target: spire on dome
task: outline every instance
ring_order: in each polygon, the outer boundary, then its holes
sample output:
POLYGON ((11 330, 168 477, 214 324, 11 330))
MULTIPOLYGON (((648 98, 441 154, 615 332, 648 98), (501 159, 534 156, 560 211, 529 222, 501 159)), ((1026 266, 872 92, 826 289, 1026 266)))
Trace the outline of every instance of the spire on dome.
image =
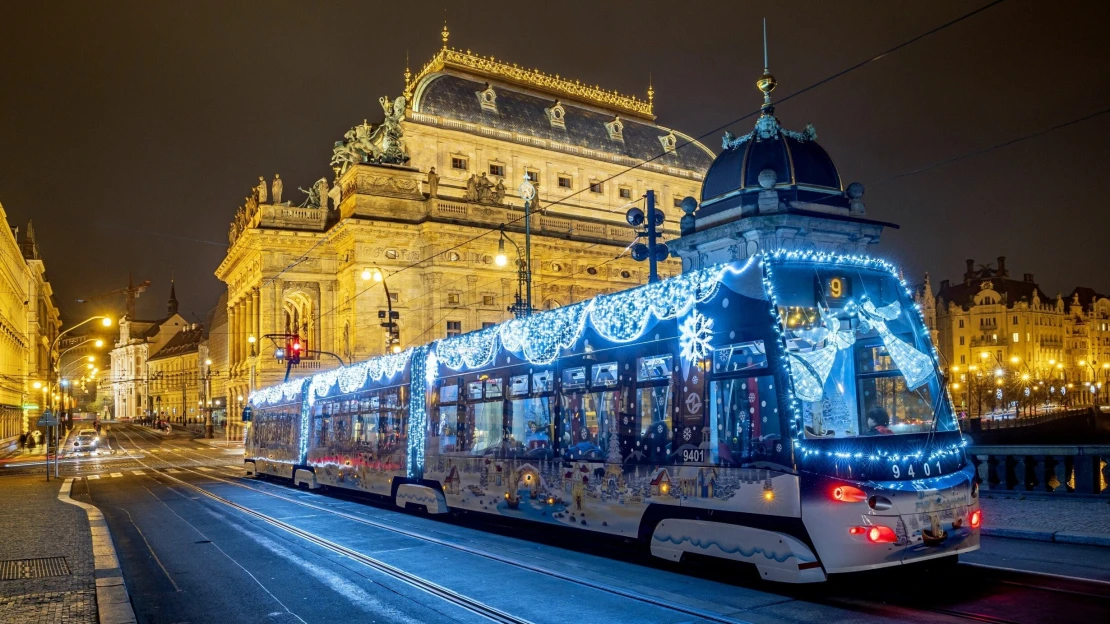
POLYGON ((774 76, 770 73, 769 67, 766 23, 766 19, 763 17, 763 46, 764 68, 763 75, 757 80, 756 87, 764 94, 764 101, 762 109, 763 114, 772 114, 773 110, 771 103, 771 93, 777 85, 777 81, 774 76))
POLYGON ((447 25, 446 12, 447 12, 445 7, 444 14, 444 23, 441 35, 443 45, 443 49, 447 49, 448 45, 449 33, 447 25))

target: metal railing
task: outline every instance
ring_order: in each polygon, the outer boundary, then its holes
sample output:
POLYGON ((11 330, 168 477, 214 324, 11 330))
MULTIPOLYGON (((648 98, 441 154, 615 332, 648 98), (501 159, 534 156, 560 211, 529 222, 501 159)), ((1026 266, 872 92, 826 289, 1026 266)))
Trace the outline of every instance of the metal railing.
POLYGON ((1110 445, 1075 446, 1065 445, 976 445, 968 447, 968 456, 975 465, 981 490, 1000 492, 1024 492, 1060 495, 1094 495, 1110 498, 1110 445))
POLYGON ((994 418, 990 414, 986 414, 981 418, 976 419, 972 418, 962 419, 959 424, 962 432, 969 433, 1032 426, 1070 417, 1085 415, 1090 412, 1086 409, 1079 410, 1053 409, 1046 412, 1039 412, 1033 415, 1020 415, 1013 417, 994 418), (979 423, 977 429, 974 425, 975 421, 979 423))

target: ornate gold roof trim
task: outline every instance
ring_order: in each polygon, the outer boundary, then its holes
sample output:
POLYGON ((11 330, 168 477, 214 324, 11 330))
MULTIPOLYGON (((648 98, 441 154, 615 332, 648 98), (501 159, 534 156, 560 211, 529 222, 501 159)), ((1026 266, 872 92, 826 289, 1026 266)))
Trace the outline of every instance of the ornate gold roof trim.
POLYGON ((576 99, 584 102, 618 110, 624 113, 648 119, 653 121, 653 97, 646 101, 633 96, 628 96, 594 86, 533 70, 524 69, 516 65, 472 54, 469 50, 464 52, 453 48, 444 47, 418 72, 406 84, 404 94, 411 103, 417 84, 427 76, 448 69, 456 69, 523 86, 531 87, 576 99))

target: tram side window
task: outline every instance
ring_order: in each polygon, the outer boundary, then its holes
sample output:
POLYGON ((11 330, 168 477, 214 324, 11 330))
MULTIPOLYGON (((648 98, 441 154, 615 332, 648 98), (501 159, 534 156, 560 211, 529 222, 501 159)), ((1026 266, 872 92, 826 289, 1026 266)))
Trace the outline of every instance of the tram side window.
POLYGON ((673 435, 672 425, 673 403, 673 395, 670 383, 648 387, 637 388, 637 408, 639 427, 637 431, 632 432, 635 438, 634 448, 629 450, 632 455, 643 462, 655 464, 664 463, 671 450, 671 443, 673 435))
POLYGON ((563 392, 560 398, 562 413, 559 433, 564 457, 573 460, 605 460, 611 428, 618 425, 618 391, 612 391, 579 393, 563 392))
POLYGON ((468 408, 471 417, 467 425, 466 436, 459 436, 464 439, 460 444, 459 450, 464 451, 471 455, 488 455, 496 453, 500 449, 504 434, 503 401, 497 400, 471 404, 468 408))
POLYGON ((383 454, 390 454, 404 447, 404 434, 402 413, 396 410, 383 410, 379 413, 378 426, 378 451, 383 454))
POLYGON ((354 418, 354 423, 352 431, 352 436, 358 450, 372 452, 377 450, 377 444, 378 438, 377 433, 379 418, 378 412, 365 412, 354 418))
POLYGON ((435 443, 429 445, 429 449, 434 449, 440 454, 454 453, 457 449, 458 443, 458 405, 444 405, 435 410, 435 414, 430 422, 431 432, 430 438, 435 443))
POLYGON ((710 443, 711 463, 729 465, 769 458, 781 449, 782 433, 774 379, 770 376, 761 376, 716 380, 710 383, 710 443))
POLYGON ((508 425, 509 435, 506 446, 507 456, 514 457, 531 457, 546 458, 552 455, 552 397, 531 397, 515 399, 510 402, 510 421, 508 425))

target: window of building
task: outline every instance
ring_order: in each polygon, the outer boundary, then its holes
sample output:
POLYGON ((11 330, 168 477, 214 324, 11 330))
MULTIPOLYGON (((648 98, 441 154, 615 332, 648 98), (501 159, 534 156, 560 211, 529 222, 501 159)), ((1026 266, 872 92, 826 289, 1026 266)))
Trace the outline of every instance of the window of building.
POLYGON ((1013 321, 1012 321, 1015 325, 1019 323, 1018 317, 1017 316, 1013 316, 1013 321))
POLYGON ((673 206, 676 208, 681 208, 682 206, 682 198, 675 196, 673 199, 673 206))
POLYGON ((958 327, 960 328, 964 328, 964 321, 965 320, 961 319, 959 320, 958 321, 958 327))
POLYGON ((496 325, 496 323, 492 322, 482 322, 482 329, 487 329, 496 325))
POLYGON ((529 182, 535 185, 539 184, 539 172, 535 170, 526 170, 525 174, 529 182))
POLYGON ((1020 335, 1017 331, 1012 334, 1012 339, 1014 343, 1019 343, 1020 341, 1020 335))
POLYGON ((450 305, 459 305, 461 302, 461 295, 458 293, 448 293, 447 298, 447 303, 450 305))
POLYGON ((959 338, 959 342, 960 346, 964 346, 965 344, 965 338, 964 336, 960 336, 959 338))
POLYGON ((482 300, 482 304, 486 306, 490 306, 495 305, 495 299, 494 295, 483 295, 482 300))
POLYGON ((601 194, 603 191, 603 186, 601 182, 591 181, 589 187, 591 192, 594 193, 601 194))
POLYGON ((468 161, 466 158, 458 157, 452 157, 452 168, 458 170, 464 170, 464 171, 468 169, 468 161))
POLYGON ((558 178, 558 185, 560 188, 564 188, 568 189, 572 188, 572 181, 571 177, 559 175, 558 178))
POLYGON ((960 364, 964 364, 966 363, 966 359, 964 355, 961 355, 960 358, 960 364))
POLYGON ((631 199, 631 195, 632 191, 630 188, 624 187, 619 188, 619 197, 623 199, 631 199))
POLYGON ((447 321, 446 323, 447 337, 455 337, 461 335, 462 331, 462 325, 461 321, 447 321))
POLYGON ((493 176, 504 177, 505 175, 505 169, 504 165, 496 164, 489 164, 489 174, 493 176))

